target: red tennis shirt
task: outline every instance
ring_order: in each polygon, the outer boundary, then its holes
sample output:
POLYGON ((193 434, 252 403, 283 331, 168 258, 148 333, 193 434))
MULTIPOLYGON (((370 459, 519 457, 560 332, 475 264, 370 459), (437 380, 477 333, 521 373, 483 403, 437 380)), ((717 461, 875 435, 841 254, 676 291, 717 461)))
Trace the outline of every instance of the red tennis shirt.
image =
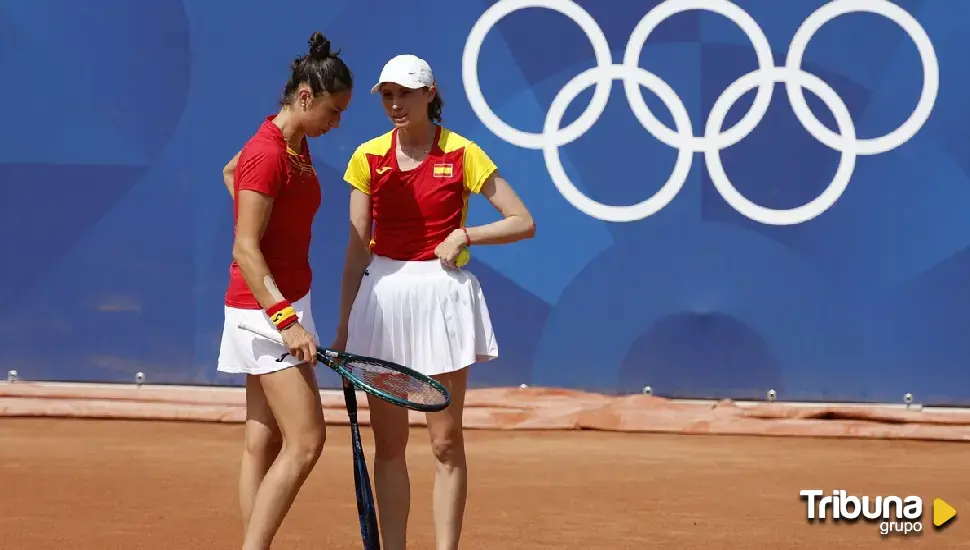
POLYGON ((483 185, 496 169, 496 165, 477 144, 441 126, 436 126, 434 147, 417 167, 407 171, 401 170, 396 159, 397 129, 392 130, 359 146, 350 159, 344 178, 353 187, 371 196, 373 227, 372 253, 393 259, 407 261, 435 259, 434 250, 451 232, 465 225, 470 194, 480 192, 483 185))
MULTIPOLYGON (((293 302, 305 296, 310 290, 312 275, 309 260, 312 222, 321 202, 322 194, 305 137, 299 154, 289 150, 280 129, 273 123, 275 115, 268 117, 242 149, 234 175, 234 193, 236 198, 242 190, 256 191, 274 198, 272 210, 261 243, 261 251, 279 290, 286 299, 293 302)), ((230 279, 225 298, 226 306, 245 309, 261 309, 246 282, 237 263, 233 261, 230 267, 230 279)), ((234 235, 238 216, 238 203, 234 200, 234 235)))

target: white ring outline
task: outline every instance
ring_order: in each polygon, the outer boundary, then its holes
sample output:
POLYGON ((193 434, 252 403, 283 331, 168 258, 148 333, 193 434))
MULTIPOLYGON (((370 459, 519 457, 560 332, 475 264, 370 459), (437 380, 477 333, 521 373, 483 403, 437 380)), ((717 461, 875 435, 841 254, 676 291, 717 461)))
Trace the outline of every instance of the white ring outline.
MULTIPOLYGON (((625 51, 623 64, 632 69, 639 67, 639 61, 647 40, 656 27, 670 17, 690 10, 706 10, 722 15, 736 24, 749 39, 755 49, 759 71, 775 67, 773 54, 769 40, 755 20, 747 12, 728 0, 669 0, 660 4, 645 15, 637 25, 631 35, 625 51)), ((718 136, 691 136, 686 139, 670 130, 651 113, 636 83, 624 79, 626 96, 633 112, 645 129, 661 142, 673 148, 687 148, 697 153, 712 149, 723 149, 739 142, 752 132, 767 113, 772 99, 773 85, 760 86, 749 110, 736 125, 718 136)))
POLYGON ((466 42, 462 60, 463 82, 471 107, 486 127, 504 141, 524 148, 541 149, 551 178, 559 191, 576 209, 603 221, 635 221, 656 213, 673 199, 689 175, 690 162, 681 161, 685 153, 703 152, 712 182, 727 203, 752 220, 771 225, 800 224, 824 213, 842 195, 851 177, 857 155, 875 155, 901 146, 919 131, 931 115, 939 90, 939 65, 932 42, 916 18, 888 0, 835 0, 822 6, 803 21, 792 40, 784 67, 775 66, 767 38, 747 12, 729 0, 666 0, 645 14, 631 35, 622 65, 614 65, 604 33, 590 14, 572 0, 500 0, 487 9, 473 27, 466 42), (822 25, 841 15, 859 11, 881 15, 899 25, 916 44, 923 67, 923 86, 918 104, 908 119, 894 131, 877 138, 857 139, 851 120, 838 122, 840 136, 827 128, 811 113, 801 88, 806 87, 818 95, 838 119, 848 110, 832 88, 800 67, 808 43, 822 25), (584 89, 595 84, 594 96, 584 112, 564 129, 556 128, 568 104, 558 105, 555 114, 550 106, 542 133, 528 133, 509 126, 494 113, 483 96, 477 74, 479 55, 484 39, 495 24, 507 15, 528 7, 542 7, 561 13, 576 22, 591 41, 598 66, 572 79, 557 95, 555 100, 572 99, 584 89), (675 120, 684 104, 666 82, 637 66, 649 34, 669 16, 696 8, 714 12, 733 20, 748 37, 756 51, 760 68, 734 81, 718 98, 733 97, 735 101, 744 95, 726 92, 746 86, 745 91, 759 87, 751 108, 734 127, 722 132, 723 119, 712 125, 713 108, 701 137, 695 137, 689 125, 675 120), (760 207, 739 194, 727 177, 720 162, 719 151, 740 141, 756 128, 768 110, 775 81, 784 83, 795 115, 806 130, 821 143, 843 154, 834 179, 819 197, 797 208, 778 210, 760 207), (614 78, 622 80, 633 113, 644 128, 661 142, 680 150, 672 176, 654 196, 632 206, 608 206, 588 198, 567 178, 556 149, 581 137, 604 113, 614 78), (640 91, 641 84, 657 94, 674 115, 676 132, 666 127, 650 111, 640 91), (600 80, 589 80, 596 75, 602 75, 600 80))
MULTIPOLYGON (((724 200, 739 213, 752 220, 767 225, 793 225, 806 222, 820 215, 834 205, 848 187, 857 156, 853 150, 843 151, 833 180, 820 195, 808 203, 789 209, 772 209, 754 203, 741 194, 727 176, 721 161, 719 149, 709 149, 704 152, 705 160, 711 181, 724 200)), ((847 107, 835 91, 825 82, 813 74, 799 71, 794 73, 787 67, 777 67, 767 70, 757 70, 745 75, 730 85, 714 103, 705 130, 705 134, 718 133, 731 106, 750 89, 780 82, 792 82, 810 90, 824 102, 834 116, 838 127, 845 140, 855 139, 855 126, 847 107)))
POLYGON ((488 32, 504 17, 522 9, 540 7, 561 13, 575 22, 590 40, 598 66, 613 66, 612 54, 605 34, 590 14, 571 0, 500 0, 487 9, 471 29, 463 51, 462 74, 465 89, 472 109, 487 128, 507 142, 528 149, 541 149, 552 142, 561 147, 576 140, 592 127, 606 109, 612 85, 610 79, 597 83, 591 102, 585 111, 565 129, 557 129, 555 134, 525 132, 508 125, 492 111, 484 97, 479 82, 477 71, 480 51, 488 32))
POLYGON ((856 139, 848 142, 830 130, 816 118, 807 104, 801 89, 786 83, 786 89, 791 106, 798 120, 816 140, 837 151, 852 151, 859 155, 873 155, 887 152, 900 146, 913 137, 923 126, 932 112, 939 89, 939 63, 931 40, 917 20, 904 9, 886 0, 836 0, 823 6, 807 17, 793 36, 786 61, 786 67, 794 71, 802 72, 801 66, 803 57, 811 38, 826 23, 840 16, 855 12, 865 12, 883 16, 901 27, 912 40, 918 51, 923 68, 923 85, 918 102, 909 118, 893 131, 881 137, 856 139))
MULTIPOLYGON (((628 206, 610 206, 598 202, 581 192, 566 175, 559 154, 559 147, 549 143, 543 150, 544 157, 553 181, 560 193, 575 207, 586 214, 606 221, 627 222, 639 220, 654 214, 669 204, 677 195, 687 180, 693 159, 693 152, 685 148, 680 149, 669 180, 654 195, 639 203, 628 206)), ((544 125, 544 132, 553 131, 558 128, 569 105, 582 91, 599 82, 609 79, 621 79, 628 83, 630 68, 618 65, 593 67, 581 73, 568 82, 552 100, 544 125)), ((688 111, 675 92, 663 79, 637 66, 636 71, 636 82, 654 92, 665 104, 672 114, 680 134, 691 134, 691 122, 688 111)))

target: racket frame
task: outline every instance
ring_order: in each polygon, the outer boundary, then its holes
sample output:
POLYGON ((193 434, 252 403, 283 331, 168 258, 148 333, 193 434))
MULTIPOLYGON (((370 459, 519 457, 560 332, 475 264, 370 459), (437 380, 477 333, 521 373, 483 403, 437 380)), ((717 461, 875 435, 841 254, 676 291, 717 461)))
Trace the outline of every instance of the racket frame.
POLYGON ((359 521, 364 550, 380 550, 380 535, 374 496, 372 491, 370 478, 362 445, 357 416, 357 403, 354 387, 349 384, 344 384, 343 391, 350 424, 354 469, 355 489, 357 500, 359 521))
MULTIPOLYGON (((431 377, 402 365, 377 358, 358 355, 317 346, 318 359, 357 388, 365 392, 392 404, 419 412, 438 412, 447 408, 451 402, 450 393, 443 384, 431 377), (356 360, 372 363, 377 363, 392 371, 414 378, 432 387, 444 396, 444 404, 432 405, 422 404, 399 398, 365 383, 342 366, 346 362, 352 362, 356 360)), ((241 321, 237 326, 241 329, 246 330, 264 338, 285 346, 282 338, 278 333, 274 334, 241 321)))

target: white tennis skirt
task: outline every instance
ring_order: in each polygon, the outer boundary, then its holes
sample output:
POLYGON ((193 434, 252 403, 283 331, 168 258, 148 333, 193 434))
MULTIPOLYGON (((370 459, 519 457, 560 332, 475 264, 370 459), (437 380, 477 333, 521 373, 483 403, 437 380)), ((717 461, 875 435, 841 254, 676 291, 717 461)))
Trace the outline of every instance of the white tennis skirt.
MULTIPOLYGON (((244 322, 269 334, 279 334, 263 309, 242 309, 225 306, 225 321, 218 362, 217 370, 224 373, 259 375, 272 373, 301 363, 290 355, 280 359, 288 350, 282 344, 270 341, 247 330, 238 328, 239 323, 244 322)), ((303 327, 320 345, 312 314, 310 292, 292 304, 303 327)))
POLYGON ((461 269, 454 270, 443 267, 438 260, 424 261, 399 261, 380 256, 374 256, 363 277, 348 322, 348 352, 395 362, 430 376, 456 371, 478 362, 489 361, 498 357, 498 348, 485 299, 478 280, 471 272, 461 269))

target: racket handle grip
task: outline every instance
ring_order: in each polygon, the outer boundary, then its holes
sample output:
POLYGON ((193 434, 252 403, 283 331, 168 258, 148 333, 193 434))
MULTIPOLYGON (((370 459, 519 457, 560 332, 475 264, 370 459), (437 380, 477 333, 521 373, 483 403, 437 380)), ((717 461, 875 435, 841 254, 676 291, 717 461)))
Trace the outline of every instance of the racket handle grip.
POLYGON ((268 339, 278 343, 283 344, 283 340, 279 334, 270 334, 269 332, 259 328, 254 327, 244 322, 240 322, 237 326, 239 328, 253 333, 266 339, 268 339))

